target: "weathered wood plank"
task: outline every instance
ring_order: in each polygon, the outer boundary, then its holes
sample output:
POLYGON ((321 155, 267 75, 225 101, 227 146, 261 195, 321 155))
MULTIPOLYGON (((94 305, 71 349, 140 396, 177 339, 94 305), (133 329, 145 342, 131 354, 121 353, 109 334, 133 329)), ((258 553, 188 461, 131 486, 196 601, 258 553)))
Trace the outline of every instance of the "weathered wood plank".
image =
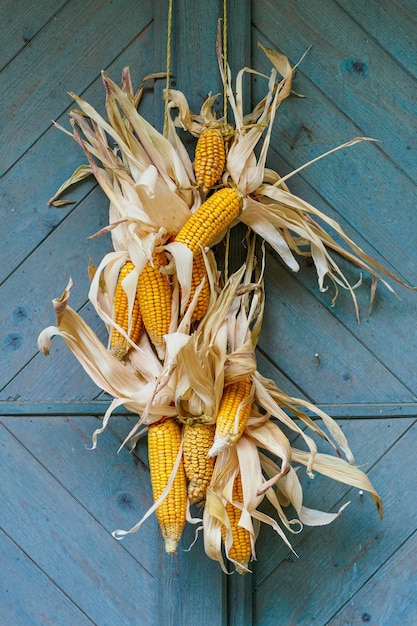
POLYGON ((177 555, 166 555, 163 541, 160 537, 158 564, 159 573, 157 594, 158 602, 155 618, 155 623, 173 626, 180 624, 184 626, 192 626, 204 619, 205 623, 215 626, 226 626, 226 613, 227 609, 225 589, 226 582, 217 562, 212 561, 205 555, 201 533, 195 545, 188 551, 189 546, 193 543, 195 530, 191 525, 186 525, 177 555))
MULTIPOLYGON (((2 422, 8 429, 75 499, 79 503, 106 529, 109 534, 117 528, 127 529, 132 527, 146 512, 153 502, 148 471, 146 441, 140 443, 135 454, 131 454, 128 447, 117 452, 120 445, 134 423, 134 418, 114 417, 110 422, 111 428, 106 429, 99 437, 96 450, 90 450, 94 430, 100 426, 100 420, 92 417, 82 419, 69 416, 65 418, 54 417, 28 421, 15 418, 2 418, 2 422)), ((139 534, 124 542, 122 547, 129 551, 145 570, 154 575, 157 545, 156 538, 157 524, 153 516, 139 534)))
MULTIPOLYGON (((402 220, 403 213, 392 209, 397 203, 395 188, 401 188, 405 194, 404 217, 412 223, 414 210, 415 185, 401 175, 387 163, 383 164, 374 154, 374 163, 367 171, 367 178, 361 171, 363 155, 358 161, 354 155, 355 150, 362 152, 363 146, 359 146, 345 153, 328 159, 306 170, 289 183, 294 191, 340 221, 347 231, 366 250, 389 266, 387 259, 391 260, 397 272, 409 279, 411 283, 415 282, 415 268, 408 252, 416 244, 404 237, 405 232, 402 220), (367 189, 371 183, 372 191, 385 188, 387 179, 396 181, 392 192, 370 195, 367 189), (352 186, 346 173, 353 165, 356 173, 351 176, 352 186), (303 178, 316 188, 318 193, 309 188, 303 178), (340 213, 335 213, 323 199, 334 206, 340 213), (376 253, 378 246, 382 254, 376 253), (377 180, 383 170, 382 178, 377 180)), ((368 292, 364 285, 357 293, 365 322, 358 326, 352 313, 352 306, 348 304, 348 294, 341 293, 332 313, 369 347, 374 354, 412 391, 415 387, 413 349, 416 336, 415 328, 412 322, 415 303, 415 293, 398 287, 402 300, 398 301, 381 287, 372 316, 366 316, 368 292)), ((312 102, 310 89, 307 101, 292 101, 280 109, 281 123, 277 122, 277 132, 273 139, 281 154, 285 155, 285 162, 271 153, 271 163, 280 171, 285 172, 313 157, 312 146, 323 142, 332 127, 337 133, 344 122, 335 114, 332 121, 329 105, 325 98, 318 93, 313 95, 317 102, 312 102), (303 106, 312 111, 317 137, 311 141, 306 134, 307 147, 303 137, 291 151, 291 126, 293 134, 306 119, 300 114, 303 106), (303 152, 304 156, 297 162, 296 152, 303 152), (323 116, 323 106, 327 116, 323 116)), ((317 284, 313 270, 304 266, 297 277, 329 308, 333 291, 330 286, 330 294, 318 294, 317 284)), ((306 90, 296 84, 296 90, 306 93, 306 90)), ((297 73, 297 82, 301 74, 301 68, 297 73)))
POLYGON ((361 590, 336 614, 332 617, 329 623, 333 626, 347 626, 361 622, 365 623, 409 625, 417 623, 417 607, 415 599, 415 591, 417 587, 417 535, 415 531, 411 536, 365 584, 361 590), (389 579, 389 586, 386 584, 389 579))
MULTIPOLYGON (((141 593, 140 612, 142 624, 154 624, 154 582, 150 575, 103 527, 71 494, 38 462, 2 426, 1 430, 3 479, 0 486, 3 505, 0 514, 1 527, 20 548, 93 622, 105 625, 122 624, 131 624, 132 615, 136 615, 138 610, 137 600, 139 588, 141 593)), ((0 604, 7 600, 2 598, 0 604)))
MULTIPOLYGON (((69 400, 29 401, 10 400, 0 401, 0 415, 7 416, 31 417, 60 416, 103 416, 111 401, 98 398, 93 400, 69 400)), ((408 417, 413 418, 417 417, 417 403, 395 403, 387 404, 381 403, 367 404, 363 403, 355 404, 314 404, 317 408, 339 419, 362 418, 390 419, 394 417, 408 417)), ((115 409, 112 414, 128 416, 132 414, 122 406, 115 409)), ((289 390, 293 385, 285 378, 285 384, 279 387, 290 395, 289 390)), ((305 399, 299 392, 292 396, 297 399, 305 399)), ((306 415, 315 416, 314 411, 305 410, 306 415)), ((277 376, 272 377, 275 383, 277 376)))
POLYGON ((250 573, 242 576, 235 572, 227 579, 228 589, 228 596, 227 609, 228 607, 227 622, 227 626, 239 626, 243 625, 248 626, 252 625, 252 581, 250 573))
MULTIPOLYGON (((52 126, 46 130, 9 172, 0 179, 0 195, 3 205, 8 209, 8 229, 3 233, 4 243, 0 251, 0 283, 29 255, 73 209, 75 205, 69 205, 59 208, 50 207, 47 203, 63 182, 68 179, 75 169, 86 161, 83 153, 77 143, 52 126)), ((133 86, 138 86, 144 75, 154 70, 152 57, 150 51, 154 31, 152 27, 147 27, 128 47, 124 47, 121 53, 114 61, 106 63, 107 70, 112 79, 119 83, 122 68, 128 64, 131 68, 133 86)), ((99 112, 103 114, 105 94, 99 73, 100 68, 96 67, 96 78, 92 84, 86 82, 78 93, 94 106, 99 112)), ((69 82, 61 87, 66 106, 74 105, 65 92, 73 88, 73 82, 80 83, 83 75, 83 65, 78 64, 77 49, 71 49, 69 64, 73 63, 78 69, 79 75, 68 78, 69 82)), ((91 190, 94 182, 92 177, 68 191, 65 197, 80 202, 91 190)), ((152 103, 146 93, 140 106, 140 110, 145 116, 149 116, 152 103)), ((57 120, 65 129, 69 127, 67 110, 57 120)), ((102 205, 104 213, 107 209, 108 202, 103 195, 102 205)))
POLYGON ((51 0, 37 2, 32 0, 21 0, 17 6, 14 0, 3 0, 0 5, 0 70, 16 56, 24 47, 28 45, 38 33, 61 9, 65 2, 65 0, 58 2, 51 0))
MULTIPOLYGON (((412 259, 404 251, 414 249, 416 242, 415 229, 405 229, 404 224, 413 223, 415 211, 415 182, 398 171, 398 163, 394 165, 381 151, 377 143, 365 142, 332 155, 325 160, 302 171, 299 176, 308 182, 310 186, 350 224, 360 231, 368 246, 365 251, 374 249, 406 280, 415 283, 415 267, 412 259), (401 189, 401 211, 394 211, 399 202, 397 189, 401 189)), ((360 134, 360 129, 335 106, 331 103, 325 94, 310 81, 305 67, 301 63, 293 89, 308 96, 303 99, 292 99, 280 108, 274 129, 272 143, 291 170, 360 134), (294 138, 299 136, 303 124, 307 124, 312 134, 302 133, 299 140, 294 143, 294 138)), ((265 71, 269 68, 258 50, 254 49, 253 65, 265 71)), ((257 100, 265 90, 260 90, 258 81, 253 85, 257 100)), ((285 175, 288 171, 278 164, 278 171, 285 175)), ((289 179, 290 188, 295 190, 295 180, 289 179)), ((259 39, 260 33, 255 33, 254 40, 259 39)))
POLYGON ((304 393, 316 403, 344 403, 410 401, 414 398, 392 375, 389 371, 370 354, 329 312, 324 310, 296 281, 292 280, 281 264, 271 256, 267 258, 266 293, 267 305, 265 309, 264 322, 258 345, 280 369, 295 383, 300 384, 304 393))
MULTIPOLYGON (((113 417, 107 429, 99 436, 97 449, 93 451, 87 449, 91 444, 91 434, 101 423, 95 418, 39 418, 34 421, 3 417, 2 422, 7 428, 55 478, 109 533, 116 529, 127 530, 140 520, 152 503, 152 495, 147 464, 146 437, 140 440, 134 456, 123 448, 117 455, 117 450, 134 422, 124 417, 113 417)), ((193 626, 198 615, 204 614, 214 626, 223 626, 223 617, 219 608, 222 604, 224 582, 220 568, 204 554, 201 535, 191 551, 186 551, 194 539, 194 525, 186 528, 177 554, 173 558, 165 554, 154 514, 136 534, 126 537, 118 544, 128 552, 150 573, 158 580, 158 611, 160 623, 193 626), (202 588, 210 588, 210 594, 201 595, 202 588), (173 597, 177 598, 176 603, 171 602, 173 597)))
MULTIPOLYGON (((412 392, 416 388, 417 380, 415 373, 415 353, 417 349, 417 334, 413 320, 416 301, 416 293, 390 282, 397 292, 398 297, 392 294, 380 283, 377 292, 373 309, 369 312, 370 281, 365 273, 363 277, 363 284, 355 291, 362 322, 358 324, 354 314, 353 305, 350 293, 341 289, 333 307, 332 300, 335 294, 333 286, 328 282, 328 291, 324 293, 319 292, 315 269, 300 259, 301 268, 299 272, 288 279, 289 289, 292 289, 292 280, 298 281, 308 289, 318 301, 322 303, 332 315, 371 351, 373 355, 401 380, 402 384, 412 392)), ((368 249, 368 245, 358 230, 354 229, 312 190, 300 177, 293 181, 294 192, 326 213, 330 218, 338 220, 345 231, 363 249, 368 249)), ((359 269, 350 267, 348 263, 336 258, 346 276, 355 284, 361 276, 359 269)), ((368 250, 379 263, 389 267, 376 250, 368 250)), ((266 290, 269 281, 267 265, 266 290)), ((285 301, 285 292, 282 296, 276 295, 285 301)), ((267 297, 266 308, 270 307, 267 297)), ((404 256, 409 255, 404 248, 404 256)), ((302 359, 300 363, 305 363, 307 359, 302 359)), ((402 246, 400 237, 398 247, 402 246)), ((298 382, 303 381, 300 375, 298 382)), ((366 221, 363 226, 366 230, 366 221)))
POLYGON ((417 78, 417 61, 415 53, 417 46, 417 7, 414 0, 384 0, 383 4, 375 0, 368 0, 366 4, 352 0, 343 0, 343 10, 348 12, 353 20, 388 52, 403 69, 417 78))
POLYGON ((74 283, 70 305, 77 310, 86 300, 89 284, 87 273, 89 254, 93 256, 93 262, 97 262, 109 248, 109 241, 107 236, 88 241, 88 236, 107 224, 106 212, 100 210, 103 194, 97 189, 72 212, 64 222, 59 225, 41 247, 36 250, 0 288, 2 300, 6 305, 1 308, 2 337, 0 356, 0 387, 4 386, 37 352, 36 339, 42 328, 55 323, 51 300, 60 296, 70 276, 74 283), (43 268, 46 277, 40 280, 38 268, 43 268))
POLYGON ((35 626, 43 626, 49 623, 58 626, 66 626, 70 624, 77 626, 87 626, 93 623, 35 564, 28 559, 26 554, 19 549, 4 533, 0 530, 0 542, 2 558, 2 575, 0 581, 0 615, 1 623, 10 626, 21 626, 26 623, 35 626))
POLYGON ((68 106, 68 88, 76 93, 83 90, 96 79, 100 71, 106 68, 152 19, 151 5, 149 1, 134 2, 127 0, 114 4, 103 1, 98 3, 73 0, 66 3, 60 13, 41 30, 30 46, 26 47, 0 74, 1 91, 9 96, 2 104, 0 111, 0 122, 3 126, 2 139, 10 148, 0 156, 0 172, 3 173, 14 164, 50 125, 50 118, 57 119, 68 106), (71 49, 73 62, 69 64, 66 52, 71 49), (27 116, 30 109, 30 124, 27 116), (16 84, 16 74, 20 79, 16 84))
MULTIPOLYGON (((416 488, 416 473, 411 471, 413 451, 417 434, 415 425, 404 433, 391 449, 374 465, 373 450, 369 451, 368 458, 372 466, 368 473, 376 488, 384 499, 385 520, 381 522, 369 513, 368 502, 361 503, 356 489, 348 490, 339 504, 350 498, 353 502, 337 521, 326 528, 308 529, 296 549, 300 556, 299 560, 291 558, 282 561, 272 576, 265 577, 261 585, 256 587, 255 602, 256 623, 267 625, 276 623, 277 616, 285 623, 310 624, 319 619, 322 624, 331 619, 337 606, 343 606, 408 538, 415 527, 415 519, 411 525, 403 525, 403 519, 409 519, 410 493, 414 493, 416 488), (399 458, 410 461, 410 471, 405 474, 397 471, 399 458), (297 591, 291 593, 290 586, 297 591)), ((384 578, 380 591, 388 597, 391 592, 391 578, 384 578)), ((367 440, 377 444, 377 433, 367 440)), ((382 438, 387 449, 387 440, 382 438)), ((394 604, 396 599, 390 596, 394 604)))
MULTIPOLYGON (((392 421, 376 420, 361 422, 353 419, 345 421, 339 423, 348 440, 358 466, 368 471, 403 434, 410 426, 409 420, 401 418, 392 421), (367 437, 362 436, 366 427, 367 437), (368 445, 371 440, 372 448, 368 445)), ((316 474, 314 480, 310 480, 305 474, 305 469, 301 467, 302 484, 306 505, 315 508, 332 512, 349 499, 346 495, 350 487, 316 474)), ((254 568, 254 587, 256 588, 277 568, 289 557, 293 558, 289 550, 275 534, 271 529, 264 526, 257 543, 257 562, 254 568)), ((291 543, 297 553, 301 556, 304 552, 303 536, 307 534, 306 545, 315 535, 317 529, 304 528, 303 533, 289 537, 291 543)), ((372 518, 375 524, 379 524, 378 517, 369 498, 365 495, 360 503, 372 518)), ((298 439, 294 439, 291 444, 304 449, 305 445, 298 439)), ((357 501, 359 497, 356 491, 353 501, 354 509, 358 506, 357 501)), ((323 452, 328 450, 318 442, 318 449, 323 452)), ((386 494, 385 486, 380 496, 384 499, 386 494)))
MULTIPOLYGON (((265 0, 254 4, 253 19, 258 29, 283 52, 296 61, 308 47, 313 47, 299 68, 340 110, 343 115, 353 121, 356 127, 356 134, 371 136, 381 140, 376 149, 384 152, 412 181, 415 177, 415 155, 411 148, 417 138, 414 121, 415 113, 416 79, 400 67, 363 29, 359 21, 354 20, 333 0, 313 0, 307 4, 301 0, 278 4, 265 0), (391 98, 390 86, 395 92, 395 98, 391 98)), ((336 127, 326 120, 327 130, 334 133, 334 139, 340 135, 336 127)), ((391 33, 391 23, 386 18, 382 23, 388 37, 391 33)), ((408 32, 413 32, 413 21, 408 24, 408 32)))
MULTIPOLYGON (((26 398, 57 400, 61 401, 84 400, 94 399, 101 393, 101 389, 97 386, 83 369, 79 362, 60 337, 55 337, 52 343, 51 351, 48 357, 38 352, 32 355, 28 352, 29 360, 13 378, 9 384, 4 387, 1 393, 1 397, 14 401, 26 398)), ((107 333, 102 322, 91 305, 87 303, 79 312, 83 319, 105 344, 107 338, 107 333)), ((37 350, 36 343, 38 328, 29 348, 37 350)), ((106 405, 110 404, 110 398, 106 405)), ((52 318, 48 324, 53 322, 52 318)))

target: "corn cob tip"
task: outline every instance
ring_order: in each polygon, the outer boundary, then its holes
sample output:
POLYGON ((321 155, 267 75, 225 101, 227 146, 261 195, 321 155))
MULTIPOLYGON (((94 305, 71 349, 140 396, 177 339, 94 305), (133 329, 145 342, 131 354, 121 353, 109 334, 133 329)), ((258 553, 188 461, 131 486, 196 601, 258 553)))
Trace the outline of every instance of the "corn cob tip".
POLYGON ((171 538, 166 538, 165 541, 165 551, 167 554, 171 554, 171 555, 176 553, 178 544, 178 541, 171 538))
POLYGON ((244 562, 235 562, 235 568, 237 573, 241 575, 245 575, 245 574, 249 573, 250 570, 248 568, 248 561, 244 562))
POLYGON ((158 357, 160 361, 164 361, 165 357, 166 349, 165 351, 165 346, 155 346, 155 347, 157 354, 158 357))
POLYGON ((201 500, 204 496, 205 486, 203 486, 199 483, 195 481, 190 481, 188 485, 188 497, 191 504, 195 504, 201 500))
POLYGON ((219 437, 215 437, 214 442, 208 453, 208 457, 212 457, 216 456, 226 449, 232 445, 232 442, 229 437, 225 436, 221 436, 219 437))

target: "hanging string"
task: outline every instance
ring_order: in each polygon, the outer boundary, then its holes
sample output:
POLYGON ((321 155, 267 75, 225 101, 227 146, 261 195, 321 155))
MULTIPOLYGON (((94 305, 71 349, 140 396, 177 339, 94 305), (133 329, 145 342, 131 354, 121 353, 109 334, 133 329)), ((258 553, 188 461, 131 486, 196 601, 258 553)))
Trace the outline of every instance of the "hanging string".
POLYGON ((228 52, 227 45, 227 0, 223 0, 223 100, 224 98, 223 107, 223 114, 224 126, 225 134, 227 131, 227 109, 228 105, 227 92, 227 56, 228 52))
POLYGON ((168 95, 170 79, 171 69, 171 50, 172 28, 172 18, 173 0, 169 0, 168 9, 167 39, 166 62, 166 77, 165 94, 164 101, 165 99, 164 120, 164 128, 163 132, 165 138, 168 134, 168 117, 169 113, 168 108, 168 95))
MULTIPOLYGON (((227 94, 227 58, 228 52, 227 29, 227 0, 223 0, 223 31, 222 35, 223 41, 223 115, 224 135, 226 136, 228 131, 227 118, 228 101, 227 94)), ((229 264, 230 246, 231 242, 230 237, 231 233, 229 227, 226 234, 226 242, 224 256, 224 273, 225 279, 227 282, 229 275, 229 264)))

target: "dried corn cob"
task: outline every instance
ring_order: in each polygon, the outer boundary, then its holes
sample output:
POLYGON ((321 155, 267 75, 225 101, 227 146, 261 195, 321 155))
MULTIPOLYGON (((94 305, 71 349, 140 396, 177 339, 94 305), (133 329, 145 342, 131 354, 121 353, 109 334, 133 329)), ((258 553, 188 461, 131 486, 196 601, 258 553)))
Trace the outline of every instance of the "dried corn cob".
POLYGON ((160 359, 163 360, 165 355, 165 344, 164 335, 168 333, 170 325, 171 315, 171 302, 172 294, 168 276, 160 272, 160 267, 167 265, 167 260, 164 253, 156 253, 153 258, 153 262, 148 262, 140 274, 138 282, 138 293, 141 311, 145 328, 155 348, 160 359))
MULTIPOLYGON (((148 451, 150 474, 154 501, 158 500, 166 488, 175 464, 181 446, 181 427, 175 418, 167 418, 148 427, 148 451)), ((166 552, 171 554, 175 552, 186 521, 187 491, 183 461, 182 458, 170 490, 156 511, 156 515, 165 543, 166 552)))
POLYGON ((203 248, 212 244, 221 232, 226 229, 239 214, 241 209, 241 200, 235 189, 228 187, 219 190, 207 199, 190 217, 175 237, 175 241, 183 243, 192 251, 194 255, 203 248))
POLYGON ((252 404, 252 382, 250 376, 244 379, 227 385, 224 389, 218 412, 216 419, 216 428, 214 442, 212 447, 209 452, 209 456, 214 456, 237 441, 243 432, 251 412, 252 404))
POLYGON ((184 425, 184 440, 183 455, 185 472, 188 480, 188 496, 191 504, 201 500, 205 497, 206 489, 211 480, 214 466, 214 458, 208 456, 208 452, 212 445, 214 437, 215 424, 194 423, 184 425))
MULTIPOLYGON (((129 259, 122 267, 120 271, 115 291, 113 304, 114 316, 114 320, 128 335, 131 340, 135 343, 138 341, 143 325, 138 296, 136 295, 133 306, 131 322, 129 330, 128 298, 122 284, 124 278, 134 269, 134 265, 129 259)), ((130 346, 129 342, 116 328, 112 328, 110 335, 110 350, 117 359, 122 360, 126 354, 130 346)))
POLYGON ((189 302, 190 303, 194 295, 197 288, 201 283, 204 277, 205 280, 197 300, 197 303, 192 316, 194 320, 199 321, 204 315, 208 307, 210 299, 210 286, 202 251, 193 257, 193 263, 190 295, 189 302))
MULTIPOLYGON (((228 501, 225 508, 230 522, 232 533, 232 537, 233 541, 227 554, 228 558, 235 562, 236 571, 240 574, 247 574, 247 568, 252 552, 250 534, 248 530, 238 524, 241 516, 241 510, 228 501)), ((234 481, 232 493, 232 500, 243 505, 243 492, 241 476, 239 472, 234 481)), ((224 545, 226 538, 226 529, 224 525, 222 528, 222 537, 224 545)))
POLYGON ((197 185, 202 188, 203 192, 207 193, 219 179, 223 171, 226 157, 224 140, 221 130, 217 128, 206 128, 200 136, 197 142, 195 153, 194 171, 195 171, 197 185))

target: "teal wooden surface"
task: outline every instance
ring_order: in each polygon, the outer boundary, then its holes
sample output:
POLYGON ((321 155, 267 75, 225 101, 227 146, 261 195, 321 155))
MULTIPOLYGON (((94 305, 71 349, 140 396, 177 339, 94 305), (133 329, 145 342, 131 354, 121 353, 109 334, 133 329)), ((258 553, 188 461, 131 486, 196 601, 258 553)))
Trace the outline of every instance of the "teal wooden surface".
MULTIPOLYGON (((363 452, 358 439, 362 438, 362 431, 352 423, 348 433, 353 446, 358 449, 357 462, 366 457, 371 479, 384 498, 385 519, 381 521, 365 499, 360 497, 357 489, 335 489, 330 484, 325 493, 334 493, 332 510, 336 511, 345 502, 352 502, 337 521, 326 529, 315 528, 307 530, 293 542, 298 558, 285 549, 271 555, 272 538, 264 538, 265 543, 258 551, 259 565, 254 584, 254 620, 256 624, 275 625, 277 613, 282 624, 360 624, 364 613, 368 614, 375 624, 405 624, 413 626, 415 613, 414 593, 415 585, 413 560, 411 556, 407 567, 411 578, 403 584, 403 621, 394 618, 399 603, 393 593, 388 576, 379 588, 380 593, 368 598, 367 589, 372 587, 372 578, 387 569, 390 560, 394 568, 398 548, 411 539, 415 531, 414 524, 404 524, 403 520, 410 515, 410 495, 415 489, 415 463, 412 459, 416 433, 415 423, 397 421, 390 426, 397 431, 387 433, 387 425, 375 423, 367 428, 369 438, 385 441, 385 447, 369 446, 369 440, 363 452), (343 606, 349 603, 358 593, 362 603, 351 602, 358 612, 351 612, 352 621, 345 622, 343 606), (404 461, 404 469, 410 477, 407 481, 402 481, 403 473, 396 470, 399 454, 404 461), (384 615, 393 615, 393 621, 384 621, 384 615), (386 450, 402 432, 391 450, 386 450), (263 567, 260 560, 264 556, 263 567)), ((314 498, 312 488, 308 495, 309 506, 321 507, 320 498, 314 498)))
MULTIPOLYGON (((314 269, 304 264, 298 274, 289 273, 271 253, 267 258, 265 323, 258 350, 258 368, 291 395, 312 400, 340 420, 359 465, 365 468, 383 497, 386 517, 381 523, 369 498, 348 487, 322 478, 302 479, 307 505, 334 511, 349 499, 351 504, 331 527, 306 529, 293 539, 297 559, 268 528, 261 529, 251 576, 223 576, 216 564, 204 557, 201 536, 190 552, 195 528, 188 528, 176 559, 166 558, 153 516, 137 534, 115 542, 110 531, 132 526, 148 507, 151 500, 145 442, 133 453, 117 451, 132 422, 130 415, 115 415, 95 452, 87 449, 108 401, 58 338, 48 359, 37 352, 36 338, 41 329, 55 321, 50 299, 60 295, 70 275, 75 280, 70 303, 104 340, 104 329, 87 300, 89 255, 96 263, 109 248, 109 238, 87 239, 107 222, 107 199, 92 181, 85 181, 65 195, 76 202, 58 209, 47 206, 48 198, 84 159, 77 145, 51 125, 51 118, 68 127, 68 110, 73 104, 67 92, 74 91, 103 111, 102 68, 117 82, 123 67, 129 64, 135 85, 149 72, 166 70, 167 3, 86 1, 12 3, 7 0, 0 7, 0 125, 4 149, 0 157, 0 201, 2 244, 0 251, 0 381, 1 482, 0 535, 3 573, 0 588, 0 622, 17 626, 53 624, 139 625, 146 624, 220 625, 346 625, 366 623, 415 626, 415 550, 415 441, 417 408, 415 293, 398 286, 398 299, 380 285, 372 314, 368 313, 369 279, 357 291, 362 323, 356 321, 349 294, 342 292, 332 307, 333 289, 319 293, 314 269)), ((379 142, 360 144, 308 167, 287 182, 292 190, 340 222, 359 245, 410 283, 417 284, 416 250, 416 38, 417 8, 413 0, 277 2, 259 0, 228 5, 229 59, 234 73, 246 65, 269 73, 269 65, 256 42, 279 49, 295 63, 310 45, 311 49, 296 72, 293 89, 307 97, 292 97, 279 108, 268 163, 283 174, 358 134, 375 137, 379 142)), ((215 34, 223 2, 201 3, 174 1, 171 85, 184 90, 197 111, 208 93, 221 91, 215 51, 215 34)), ((162 80, 148 85, 140 111, 161 130, 163 121, 162 80)), ((263 96, 264 82, 258 77, 247 83, 247 105, 263 96)), ((354 283, 360 272, 341 263, 354 283)))

